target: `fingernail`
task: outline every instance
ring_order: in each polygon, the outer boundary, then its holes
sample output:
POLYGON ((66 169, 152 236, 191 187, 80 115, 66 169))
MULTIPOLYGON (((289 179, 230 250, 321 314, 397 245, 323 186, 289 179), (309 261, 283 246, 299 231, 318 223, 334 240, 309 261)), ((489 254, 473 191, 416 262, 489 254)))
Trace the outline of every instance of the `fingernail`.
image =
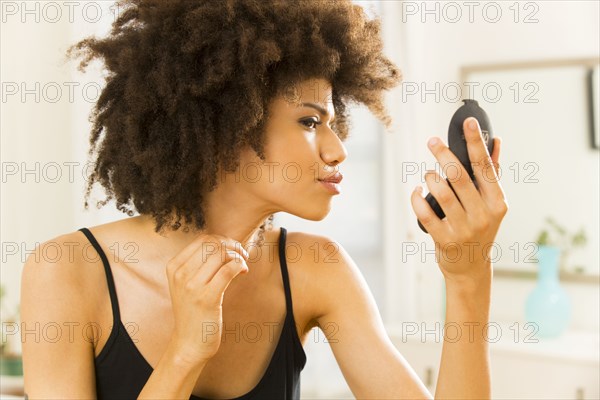
POLYGON ((477 130, 477 122, 475 118, 470 118, 468 125, 471 130, 477 130))
POLYGON ((438 143, 438 139, 435 137, 433 137, 429 139, 428 144, 430 146, 434 146, 438 143))
POLYGON ((423 190, 423 188, 419 185, 415 187, 414 190, 416 192, 420 194, 422 194, 423 190))

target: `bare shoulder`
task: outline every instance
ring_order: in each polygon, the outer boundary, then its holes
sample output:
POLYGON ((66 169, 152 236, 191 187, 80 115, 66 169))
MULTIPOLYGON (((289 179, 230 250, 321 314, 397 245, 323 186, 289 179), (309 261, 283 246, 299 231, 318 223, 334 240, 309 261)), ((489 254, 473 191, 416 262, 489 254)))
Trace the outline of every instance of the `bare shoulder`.
POLYGON ((340 243, 329 236, 303 232, 288 232, 286 243, 286 252, 289 260, 300 263, 304 269, 311 273, 316 273, 320 274, 324 277, 340 268, 348 268, 345 264, 349 261, 349 255, 340 243))
POLYGON ((36 245, 35 250, 27 257, 24 268, 24 274, 42 273, 54 275, 58 275, 69 280, 80 281, 85 278, 85 269, 81 267, 83 264, 95 261, 97 257, 90 243, 83 233, 79 231, 73 231, 55 237, 36 245))
POLYGON ((92 287, 97 286, 97 275, 98 269, 92 267, 100 259, 83 233, 79 231, 72 231, 47 240, 36 246, 34 251, 27 257, 22 270, 21 282, 23 309, 31 306, 30 302, 34 301, 39 304, 47 304, 64 305, 70 308, 73 318, 77 315, 81 318, 89 317, 89 309, 86 305, 92 303, 94 291, 92 287))
POLYGON ((303 298, 308 304, 311 314, 309 328, 318 326, 323 317, 331 312, 332 307, 340 304, 339 300, 358 293, 364 294, 370 298, 370 290, 361 272, 341 243, 329 236, 302 232, 289 232, 286 242, 286 256, 288 264, 295 274, 297 285, 304 294, 303 298))

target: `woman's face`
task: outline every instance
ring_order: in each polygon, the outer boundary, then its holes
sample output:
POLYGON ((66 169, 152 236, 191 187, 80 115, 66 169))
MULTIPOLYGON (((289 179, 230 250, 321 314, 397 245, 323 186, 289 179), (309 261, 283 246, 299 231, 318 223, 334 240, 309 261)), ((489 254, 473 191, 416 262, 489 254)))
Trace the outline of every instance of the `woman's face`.
MULTIPOLYGON (((264 164, 252 149, 245 150, 241 156, 240 168, 237 172, 239 179, 238 185, 242 185, 244 192, 249 196, 248 200, 264 203, 265 211, 269 213, 283 211, 308 220, 321 220, 328 214, 331 206, 331 199, 337 194, 319 180, 343 173, 339 167, 347 156, 347 151, 341 140, 331 128, 331 123, 335 117, 333 105, 331 101, 331 85, 325 79, 312 79, 304 82, 296 87, 296 94, 278 97, 270 105, 270 115, 266 125, 265 150, 266 160, 264 164)), ((341 193, 343 182, 336 185, 341 193)))

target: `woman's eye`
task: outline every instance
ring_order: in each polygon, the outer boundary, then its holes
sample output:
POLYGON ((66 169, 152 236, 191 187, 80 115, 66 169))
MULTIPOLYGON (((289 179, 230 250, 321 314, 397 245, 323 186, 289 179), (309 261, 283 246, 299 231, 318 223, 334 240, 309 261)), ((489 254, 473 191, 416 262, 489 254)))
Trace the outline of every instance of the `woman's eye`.
POLYGON ((309 118, 311 119, 302 120, 301 123, 307 127, 311 129, 317 128, 316 127, 316 125, 321 125, 322 122, 321 122, 314 118, 309 118))

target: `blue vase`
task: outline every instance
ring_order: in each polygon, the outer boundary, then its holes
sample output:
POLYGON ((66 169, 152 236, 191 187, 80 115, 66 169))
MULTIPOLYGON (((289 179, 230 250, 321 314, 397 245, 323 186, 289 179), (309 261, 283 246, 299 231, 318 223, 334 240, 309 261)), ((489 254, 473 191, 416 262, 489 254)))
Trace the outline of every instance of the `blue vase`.
POLYGON ((545 246, 539 246, 538 251, 538 281, 535 288, 528 297, 526 303, 526 321, 537 324, 538 330, 535 336, 546 338, 557 337, 567 328, 571 318, 571 302, 565 290, 560 286, 559 275, 559 269, 560 249, 555 247, 545 246))

